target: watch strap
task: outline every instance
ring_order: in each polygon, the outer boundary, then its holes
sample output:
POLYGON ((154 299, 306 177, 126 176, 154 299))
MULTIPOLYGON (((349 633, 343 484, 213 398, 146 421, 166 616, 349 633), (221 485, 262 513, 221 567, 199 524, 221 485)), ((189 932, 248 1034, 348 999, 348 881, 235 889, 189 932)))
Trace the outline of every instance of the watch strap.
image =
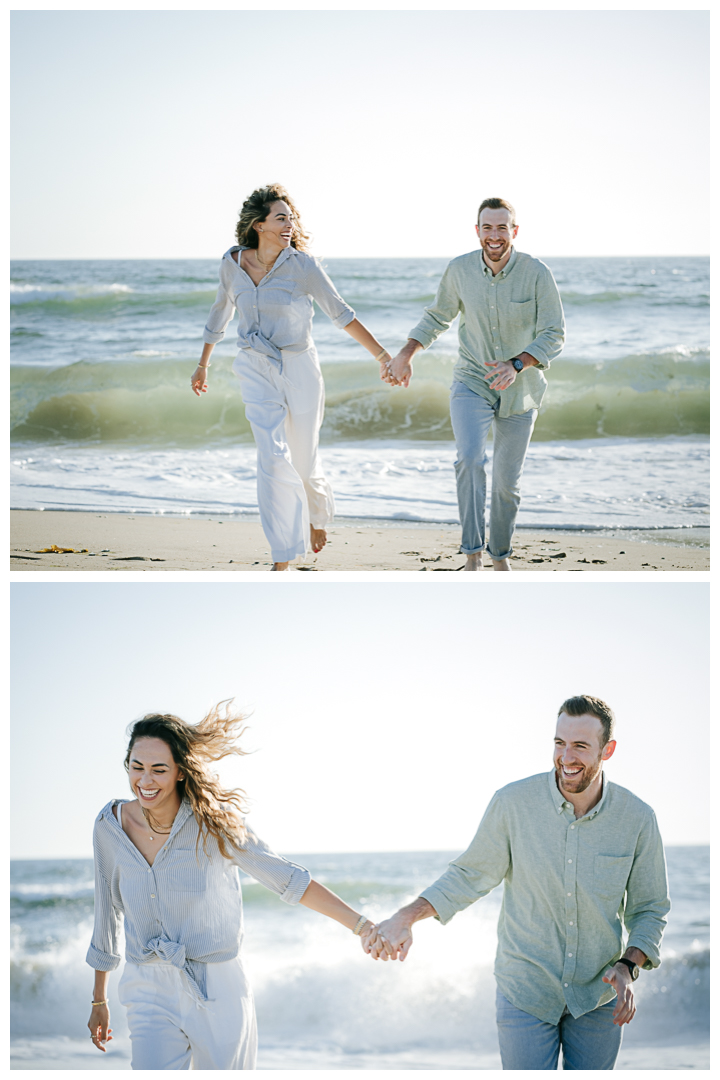
POLYGON ((630 969, 633 980, 637 979, 639 973, 639 969, 638 965, 627 957, 622 957, 615 963, 621 963, 625 965, 630 969))

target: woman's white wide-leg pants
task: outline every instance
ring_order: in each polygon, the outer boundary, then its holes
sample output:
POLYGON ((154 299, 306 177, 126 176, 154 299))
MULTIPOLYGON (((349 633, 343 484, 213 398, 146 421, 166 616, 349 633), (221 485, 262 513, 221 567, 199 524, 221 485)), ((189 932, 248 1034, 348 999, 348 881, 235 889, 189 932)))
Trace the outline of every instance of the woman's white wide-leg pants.
POLYGON ((305 352, 279 361, 249 350, 240 350, 232 368, 239 378, 246 416, 252 428, 257 448, 257 486, 260 517, 274 562, 285 562, 304 555, 310 549, 310 526, 324 529, 333 518, 334 502, 331 487, 323 473, 318 450, 319 433, 324 411, 324 385, 316 351, 314 347, 305 352))
POLYGON ((232 1070, 255 1069, 257 1054, 257 1032, 253 997, 239 956, 232 960, 207 965, 207 1002, 200 1006, 189 991, 185 974, 170 963, 152 962, 140 965, 127 963, 118 987, 119 998, 127 1011, 132 1050, 132 1070, 232 1070))

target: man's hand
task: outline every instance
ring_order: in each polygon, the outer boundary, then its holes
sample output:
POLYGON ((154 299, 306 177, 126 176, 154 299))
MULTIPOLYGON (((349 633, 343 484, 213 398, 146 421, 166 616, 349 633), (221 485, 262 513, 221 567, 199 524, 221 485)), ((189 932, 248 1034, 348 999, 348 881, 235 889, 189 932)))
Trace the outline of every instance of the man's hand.
POLYGON ((619 1026, 629 1023, 634 1017, 636 1010, 634 999, 633 981, 628 967, 623 964, 617 964, 607 970, 602 981, 613 986, 617 994, 617 1000, 613 1015, 613 1023, 619 1026))
POLYGON ((392 378, 396 380, 396 384, 406 387, 408 386, 413 373, 412 360, 416 352, 422 347, 419 342, 413 339, 409 339, 407 343, 393 359, 388 363, 387 368, 388 372, 392 378))
POLYGON ((385 920, 377 925, 377 938, 371 950, 371 955, 376 959, 396 959, 405 960, 413 941, 411 926, 408 920, 402 913, 398 912, 390 918, 385 920))
POLYGON ((485 365, 495 370, 485 376, 491 389, 499 391, 506 389, 514 382, 518 374, 510 361, 496 361, 488 360, 485 365))

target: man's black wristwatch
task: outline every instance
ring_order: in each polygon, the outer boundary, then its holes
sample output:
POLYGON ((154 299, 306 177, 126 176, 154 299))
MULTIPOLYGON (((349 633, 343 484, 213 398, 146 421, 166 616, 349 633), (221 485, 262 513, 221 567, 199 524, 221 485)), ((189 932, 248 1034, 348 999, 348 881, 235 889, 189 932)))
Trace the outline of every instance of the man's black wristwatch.
POLYGON ((624 957, 619 959, 616 963, 621 963, 627 966, 631 973, 631 977, 633 981, 636 981, 639 976, 640 971, 639 966, 627 957, 624 957))
POLYGON ((512 358, 510 362, 518 373, 522 372, 524 369, 524 365, 522 360, 516 357, 517 358, 512 358))

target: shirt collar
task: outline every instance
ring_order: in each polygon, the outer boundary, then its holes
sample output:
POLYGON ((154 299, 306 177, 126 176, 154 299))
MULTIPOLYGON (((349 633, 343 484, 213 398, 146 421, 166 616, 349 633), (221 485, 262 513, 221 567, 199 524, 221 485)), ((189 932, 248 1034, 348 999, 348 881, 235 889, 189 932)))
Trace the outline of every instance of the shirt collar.
MULTIPOLYGON (((271 273, 291 255, 297 255, 298 253, 294 247, 290 246, 289 248, 283 250, 279 255, 270 272, 271 273)), ((248 249, 248 245, 235 245, 226 252, 224 257, 230 258, 235 266, 239 268, 239 256, 237 264, 232 258, 232 252, 240 252, 248 249)))
MULTIPOLYGON (((558 814, 562 813, 565 809, 569 809, 573 810, 572 803, 568 802, 558 788, 555 777, 555 770, 553 767, 548 774, 549 785, 552 800, 558 814)), ((599 801, 584 817, 591 819, 595 817, 601 810, 607 795, 608 784, 603 771, 602 776, 602 793, 599 801)))
MULTIPOLYGON (((517 259, 517 251, 513 245, 510 257, 507 263, 504 267, 495 277, 500 278, 504 278, 509 274, 517 259)), ((484 254, 481 247, 480 253, 483 270, 486 276, 493 276, 491 268, 487 264, 484 259, 484 254)))

